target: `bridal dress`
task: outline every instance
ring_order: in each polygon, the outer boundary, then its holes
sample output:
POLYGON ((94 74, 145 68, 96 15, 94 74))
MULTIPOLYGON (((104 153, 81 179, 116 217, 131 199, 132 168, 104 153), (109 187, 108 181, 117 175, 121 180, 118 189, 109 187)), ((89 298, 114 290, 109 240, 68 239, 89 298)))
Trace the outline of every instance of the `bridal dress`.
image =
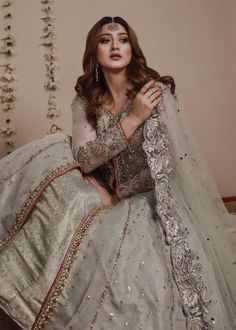
POLYGON ((14 151, 0 161, 0 306, 22 329, 113 330, 162 330, 203 329, 236 330, 236 219, 225 208, 208 167, 205 163, 194 137, 178 105, 177 96, 171 94, 169 87, 157 81, 163 92, 163 101, 155 108, 147 121, 136 130, 130 140, 126 139, 119 121, 128 114, 133 105, 130 98, 116 117, 101 107, 98 112, 98 121, 96 133, 87 123, 85 115, 87 100, 76 96, 72 104, 73 122, 73 137, 60 133, 41 138, 14 151), (112 196, 115 190, 121 199, 112 206, 102 202, 98 189, 83 178, 86 173, 93 174, 102 187, 112 196))

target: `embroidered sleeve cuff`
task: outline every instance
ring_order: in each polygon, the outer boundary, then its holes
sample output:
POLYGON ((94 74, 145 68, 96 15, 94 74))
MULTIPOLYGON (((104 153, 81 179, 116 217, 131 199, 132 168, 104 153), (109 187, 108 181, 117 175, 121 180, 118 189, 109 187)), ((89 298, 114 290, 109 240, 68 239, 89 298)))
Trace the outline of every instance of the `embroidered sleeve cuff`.
POLYGON ((77 161, 81 164, 84 172, 88 173, 109 160, 120 152, 125 149, 128 143, 126 137, 123 132, 122 128, 117 123, 108 130, 103 138, 97 138, 93 140, 87 142, 83 145, 79 146, 76 151, 76 157, 77 161))
POLYGON ((118 123, 121 130, 123 136, 127 144, 131 144, 131 138, 128 139, 126 135, 122 126, 121 122, 118 123))

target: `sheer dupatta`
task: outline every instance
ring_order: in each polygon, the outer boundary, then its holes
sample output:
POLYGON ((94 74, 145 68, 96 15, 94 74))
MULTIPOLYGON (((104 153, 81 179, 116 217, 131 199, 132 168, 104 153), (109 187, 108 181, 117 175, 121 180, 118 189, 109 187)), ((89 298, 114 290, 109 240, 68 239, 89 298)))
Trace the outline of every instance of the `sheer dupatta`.
POLYGON ((155 181, 156 211, 159 215, 169 249, 173 277, 178 289, 180 299, 185 316, 187 329, 212 329, 217 323, 217 316, 224 313, 229 316, 223 325, 228 329, 236 329, 236 288, 235 284, 236 272, 236 250, 233 244, 233 232, 236 227, 236 217, 229 214, 223 203, 211 173, 203 157, 192 132, 179 108, 177 97, 171 94, 170 88, 158 82, 163 91, 163 101, 153 110, 151 117, 145 122, 143 148, 146 154, 152 177, 155 181))

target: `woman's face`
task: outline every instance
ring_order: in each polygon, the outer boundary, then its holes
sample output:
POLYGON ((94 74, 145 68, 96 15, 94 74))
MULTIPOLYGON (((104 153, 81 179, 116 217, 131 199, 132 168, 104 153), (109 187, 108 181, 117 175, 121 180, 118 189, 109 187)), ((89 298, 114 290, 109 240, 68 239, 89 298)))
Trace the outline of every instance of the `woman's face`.
POLYGON ((127 32, 125 28, 120 24, 118 24, 118 29, 114 31, 108 30, 109 24, 106 24, 102 26, 100 33, 99 42, 97 48, 97 61, 100 66, 106 71, 111 71, 116 72, 121 70, 127 67, 131 60, 132 56, 132 51, 127 32))

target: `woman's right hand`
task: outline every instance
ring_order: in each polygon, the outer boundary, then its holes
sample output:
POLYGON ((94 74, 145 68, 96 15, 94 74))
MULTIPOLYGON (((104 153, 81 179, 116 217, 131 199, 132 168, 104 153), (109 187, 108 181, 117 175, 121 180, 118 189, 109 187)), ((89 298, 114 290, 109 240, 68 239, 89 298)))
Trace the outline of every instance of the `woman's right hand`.
POLYGON ((134 121, 136 121, 137 125, 138 126, 144 122, 150 115, 152 111, 158 104, 162 99, 162 91, 160 87, 158 86, 150 87, 154 84, 155 80, 152 79, 144 85, 141 89, 136 95, 133 102, 133 107, 131 111, 130 110, 130 115, 132 116, 134 121))

